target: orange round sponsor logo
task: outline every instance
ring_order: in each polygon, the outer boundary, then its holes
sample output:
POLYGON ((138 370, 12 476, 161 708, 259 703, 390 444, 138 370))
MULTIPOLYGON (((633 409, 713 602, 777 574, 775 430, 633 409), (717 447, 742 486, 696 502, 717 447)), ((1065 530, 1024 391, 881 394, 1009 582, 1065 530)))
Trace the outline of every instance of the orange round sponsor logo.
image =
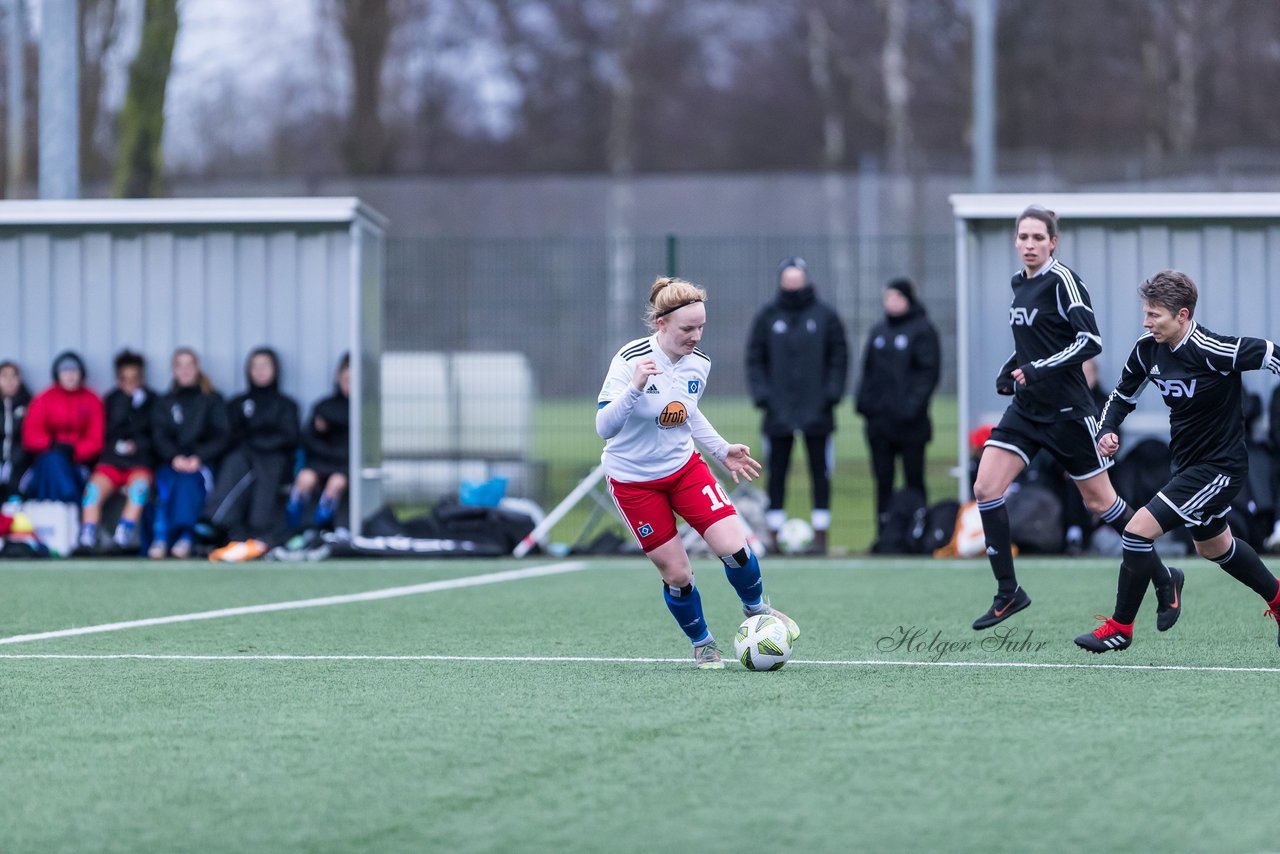
POLYGON ((686 422, 688 415, 685 405, 679 401, 672 401, 667 404, 659 415, 657 420, 660 427, 669 428, 682 425, 686 422))

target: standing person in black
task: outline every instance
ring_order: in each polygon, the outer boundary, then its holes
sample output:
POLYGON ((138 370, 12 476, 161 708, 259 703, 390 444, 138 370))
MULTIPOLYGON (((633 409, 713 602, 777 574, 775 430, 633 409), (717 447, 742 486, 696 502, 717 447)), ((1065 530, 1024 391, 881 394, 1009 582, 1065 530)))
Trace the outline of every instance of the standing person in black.
POLYGON ((229 450, 219 470, 214 488, 206 504, 206 516, 216 531, 226 532, 231 542, 211 553, 210 560, 232 562, 256 559, 266 552, 272 540, 277 539, 283 518, 279 510, 278 492, 290 476, 299 439, 299 408, 296 401, 279 391, 279 358, 270 347, 260 347, 250 352, 245 368, 248 390, 231 401, 227 409, 231 430, 229 450))
MULTIPOLYGON (((1195 284, 1185 273, 1168 270, 1155 274, 1138 289, 1143 301, 1145 334, 1135 343, 1119 382, 1108 400, 1097 435, 1098 452, 1110 458, 1119 450, 1118 428, 1148 384, 1156 386, 1169 410, 1173 476, 1147 505, 1136 512, 1125 527, 1115 612, 1095 630, 1075 638, 1076 645, 1095 653, 1123 650, 1132 644, 1133 624, 1148 582, 1168 578, 1171 572, 1154 553, 1154 541, 1169 530, 1185 526, 1191 529, 1196 551, 1258 594, 1269 605, 1265 614, 1280 623, 1280 584, 1245 540, 1235 538, 1225 518, 1248 475, 1241 371, 1264 369, 1280 375, 1280 347, 1266 339, 1216 334, 1193 320, 1199 293, 1195 284)), ((1174 606, 1167 619, 1157 612, 1157 629, 1169 629, 1181 611, 1182 574, 1177 572, 1173 581, 1174 606)))
POLYGON ((317 486, 321 486, 321 495, 314 514, 313 524, 322 528, 330 525, 348 487, 350 450, 349 417, 350 365, 349 354, 343 354, 338 365, 334 393, 315 404, 301 434, 305 461, 295 478, 287 507, 287 520, 290 529, 297 531, 305 525, 304 516, 317 486))
MULTIPOLYGON (((997 375, 996 392, 1014 398, 983 448, 973 491, 980 512, 988 556, 998 587, 991 607, 972 624, 975 631, 991 627, 1032 604, 1029 596, 1017 582, 1012 555, 1012 538, 1004 493, 1042 447, 1059 462, 1076 484, 1087 508, 1120 533, 1134 513, 1116 493, 1106 472, 1112 461, 1100 453, 1094 442, 1098 413, 1080 364, 1101 352, 1101 339, 1088 292, 1076 273, 1054 257, 1059 235, 1056 214, 1040 206, 1030 206, 1016 220, 1015 244, 1024 268, 1012 278, 1013 299, 1008 313, 1016 350, 997 375)), ((1171 579, 1156 587, 1163 611, 1176 606, 1171 579)))
POLYGON ((811 523, 815 534, 810 553, 826 554, 830 524, 830 479, 834 464, 833 433, 835 429, 834 410, 843 395, 848 369, 848 348, 844 327, 836 311, 818 299, 802 257, 785 258, 778 267, 779 289, 775 298, 758 312, 751 328, 746 357, 747 376, 754 404, 764 411, 762 431, 767 441, 769 508, 766 515, 770 549, 777 550, 777 535, 786 519, 785 502, 786 482, 795 433, 803 434, 812 490, 811 523))
POLYGON ((32 396, 22 379, 18 365, 11 361, 0 362, 0 502, 18 492, 18 486, 28 462, 22 443, 23 422, 32 396))
POLYGON ((98 546, 98 529, 104 504, 117 491, 123 490, 126 500, 112 539, 114 546, 125 551, 137 551, 140 543, 139 523, 151 492, 154 465, 151 413, 156 396, 145 382, 145 360, 142 355, 126 349, 117 354, 114 361, 116 387, 104 397, 105 420, 105 439, 103 449, 84 492, 81 504, 81 522, 79 548, 93 552, 98 546))
POLYGON ((152 559, 162 559, 169 555, 178 558, 190 557, 193 547, 193 533, 213 479, 212 470, 224 453, 229 433, 226 403, 201 369, 198 355, 190 347, 179 347, 174 352, 171 363, 173 379, 169 392, 158 400, 152 410, 152 436, 157 457, 155 515, 152 541, 147 554, 152 559))
POLYGON ((941 356, 938 333, 917 297, 914 283, 904 277, 888 282, 883 295, 885 317, 870 330, 854 409, 865 418, 865 432, 876 489, 877 537, 872 552, 882 551, 882 536, 894 482, 896 459, 901 458, 906 487, 918 491, 921 501, 927 503, 924 473, 925 449, 932 436, 932 427, 928 412, 929 401, 939 381, 941 356))

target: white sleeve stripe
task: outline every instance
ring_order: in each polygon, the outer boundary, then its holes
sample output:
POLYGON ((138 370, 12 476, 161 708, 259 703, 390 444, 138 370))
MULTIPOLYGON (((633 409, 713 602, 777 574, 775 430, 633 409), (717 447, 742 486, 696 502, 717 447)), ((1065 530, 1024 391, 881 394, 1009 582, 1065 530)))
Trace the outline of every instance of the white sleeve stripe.
POLYGON ((1064 362, 1083 349, 1090 339, 1101 342, 1098 338, 1082 331, 1077 336, 1073 343, 1063 350, 1044 359, 1035 361, 1031 364, 1038 368, 1055 366, 1064 362))
POLYGON ((1069 303, 1068 310, 1075 305, 1084 305, 1084 301, 1077 281, 1066 266, 1059 262, 1055 261, 1053 268, 1054 272, 1058 275, 1065 285, 1069 298, 1069 303))
POLYGON ((1214 339, 1207 336, 1197 330, 1192 332, 1191 339, 1199 346, 1203 349, 1225 356, 1229 356, 1234 359, 1238 353, 1239 346, 1238 342, 1233 344, 1214 339))

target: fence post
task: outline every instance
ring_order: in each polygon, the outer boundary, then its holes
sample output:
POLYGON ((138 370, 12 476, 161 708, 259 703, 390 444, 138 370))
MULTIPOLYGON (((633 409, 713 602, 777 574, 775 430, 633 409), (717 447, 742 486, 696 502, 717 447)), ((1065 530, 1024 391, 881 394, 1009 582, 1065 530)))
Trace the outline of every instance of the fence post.
POLYGON ((677 276, 678 269, 677 260, 677 239, 676 235, 672 233, 668 233, 666 237, 666 274, 669 278, 677 276))

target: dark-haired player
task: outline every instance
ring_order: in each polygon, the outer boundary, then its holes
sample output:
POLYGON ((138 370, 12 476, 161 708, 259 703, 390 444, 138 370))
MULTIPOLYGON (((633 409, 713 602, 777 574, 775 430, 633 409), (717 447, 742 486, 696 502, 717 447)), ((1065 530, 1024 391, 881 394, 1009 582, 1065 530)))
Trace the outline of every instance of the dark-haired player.
MULTIPOLYGON (((1098 435, 1098 451, 1110 458, 1120 448, 1116 431, 1147 384, 1155 385, 1169 408, 1173 477, 1144 508, 1138 510, 1125 528, 1115 611, 1094 631, 1075 638, 1078 646, 1096 653, 1125 649, 1132 643, 1133 623, 1149 580, 1170 574, 1153 551, 1154 540, 1175 527, 1189 526, 1198 553, 1256 592, 1269 605, 1266 614, 1280 623, 1280 584, 1247 543, 1234 537, 1224 518, 1248 473, 1240 372, 1264 368, 1280 374, 1280 357, 1273 342, 1265 339, 1219 335, 1192 320, 1199 295, 1195 283, 1184 273, 1168 270, 1156 274, 1138 288, 1144 304, 1144 335, 1137 340, 1117 385, 1106 405, 1098 435)), ((1167 629, 1181 612, 1182 573, 1174 573, 1175 593, 1171 619, 1158 620, 1158 628, 1167 629)))
POLYGON ((1013 300, 1008 314, 1016 349, 997 378, 997 392, 1014 398, 984 446, 973 489, 982 521, 988 556, 998 587, 991 607, 972 624, 975 631, 991 627, 1032 604, 1029 595, 1018 585, 1014 569, 1010 526, 1004 493, 1040 448, 1048 451, 1075 481, 1086 507, 1119 533, 1133 513, 1124 500, 1117 495, 1106 472, 1112 461, 1099 454, 1095 444, 1098 413, 1081 364, 1101 351, 1101 340, 1088 292, 1076 274, 1053 256, 1059 238, 1056 214, 1042 207, 1026 207, 1016 221, 1015 244, 1024 268, 1012 278, 1013 300))

